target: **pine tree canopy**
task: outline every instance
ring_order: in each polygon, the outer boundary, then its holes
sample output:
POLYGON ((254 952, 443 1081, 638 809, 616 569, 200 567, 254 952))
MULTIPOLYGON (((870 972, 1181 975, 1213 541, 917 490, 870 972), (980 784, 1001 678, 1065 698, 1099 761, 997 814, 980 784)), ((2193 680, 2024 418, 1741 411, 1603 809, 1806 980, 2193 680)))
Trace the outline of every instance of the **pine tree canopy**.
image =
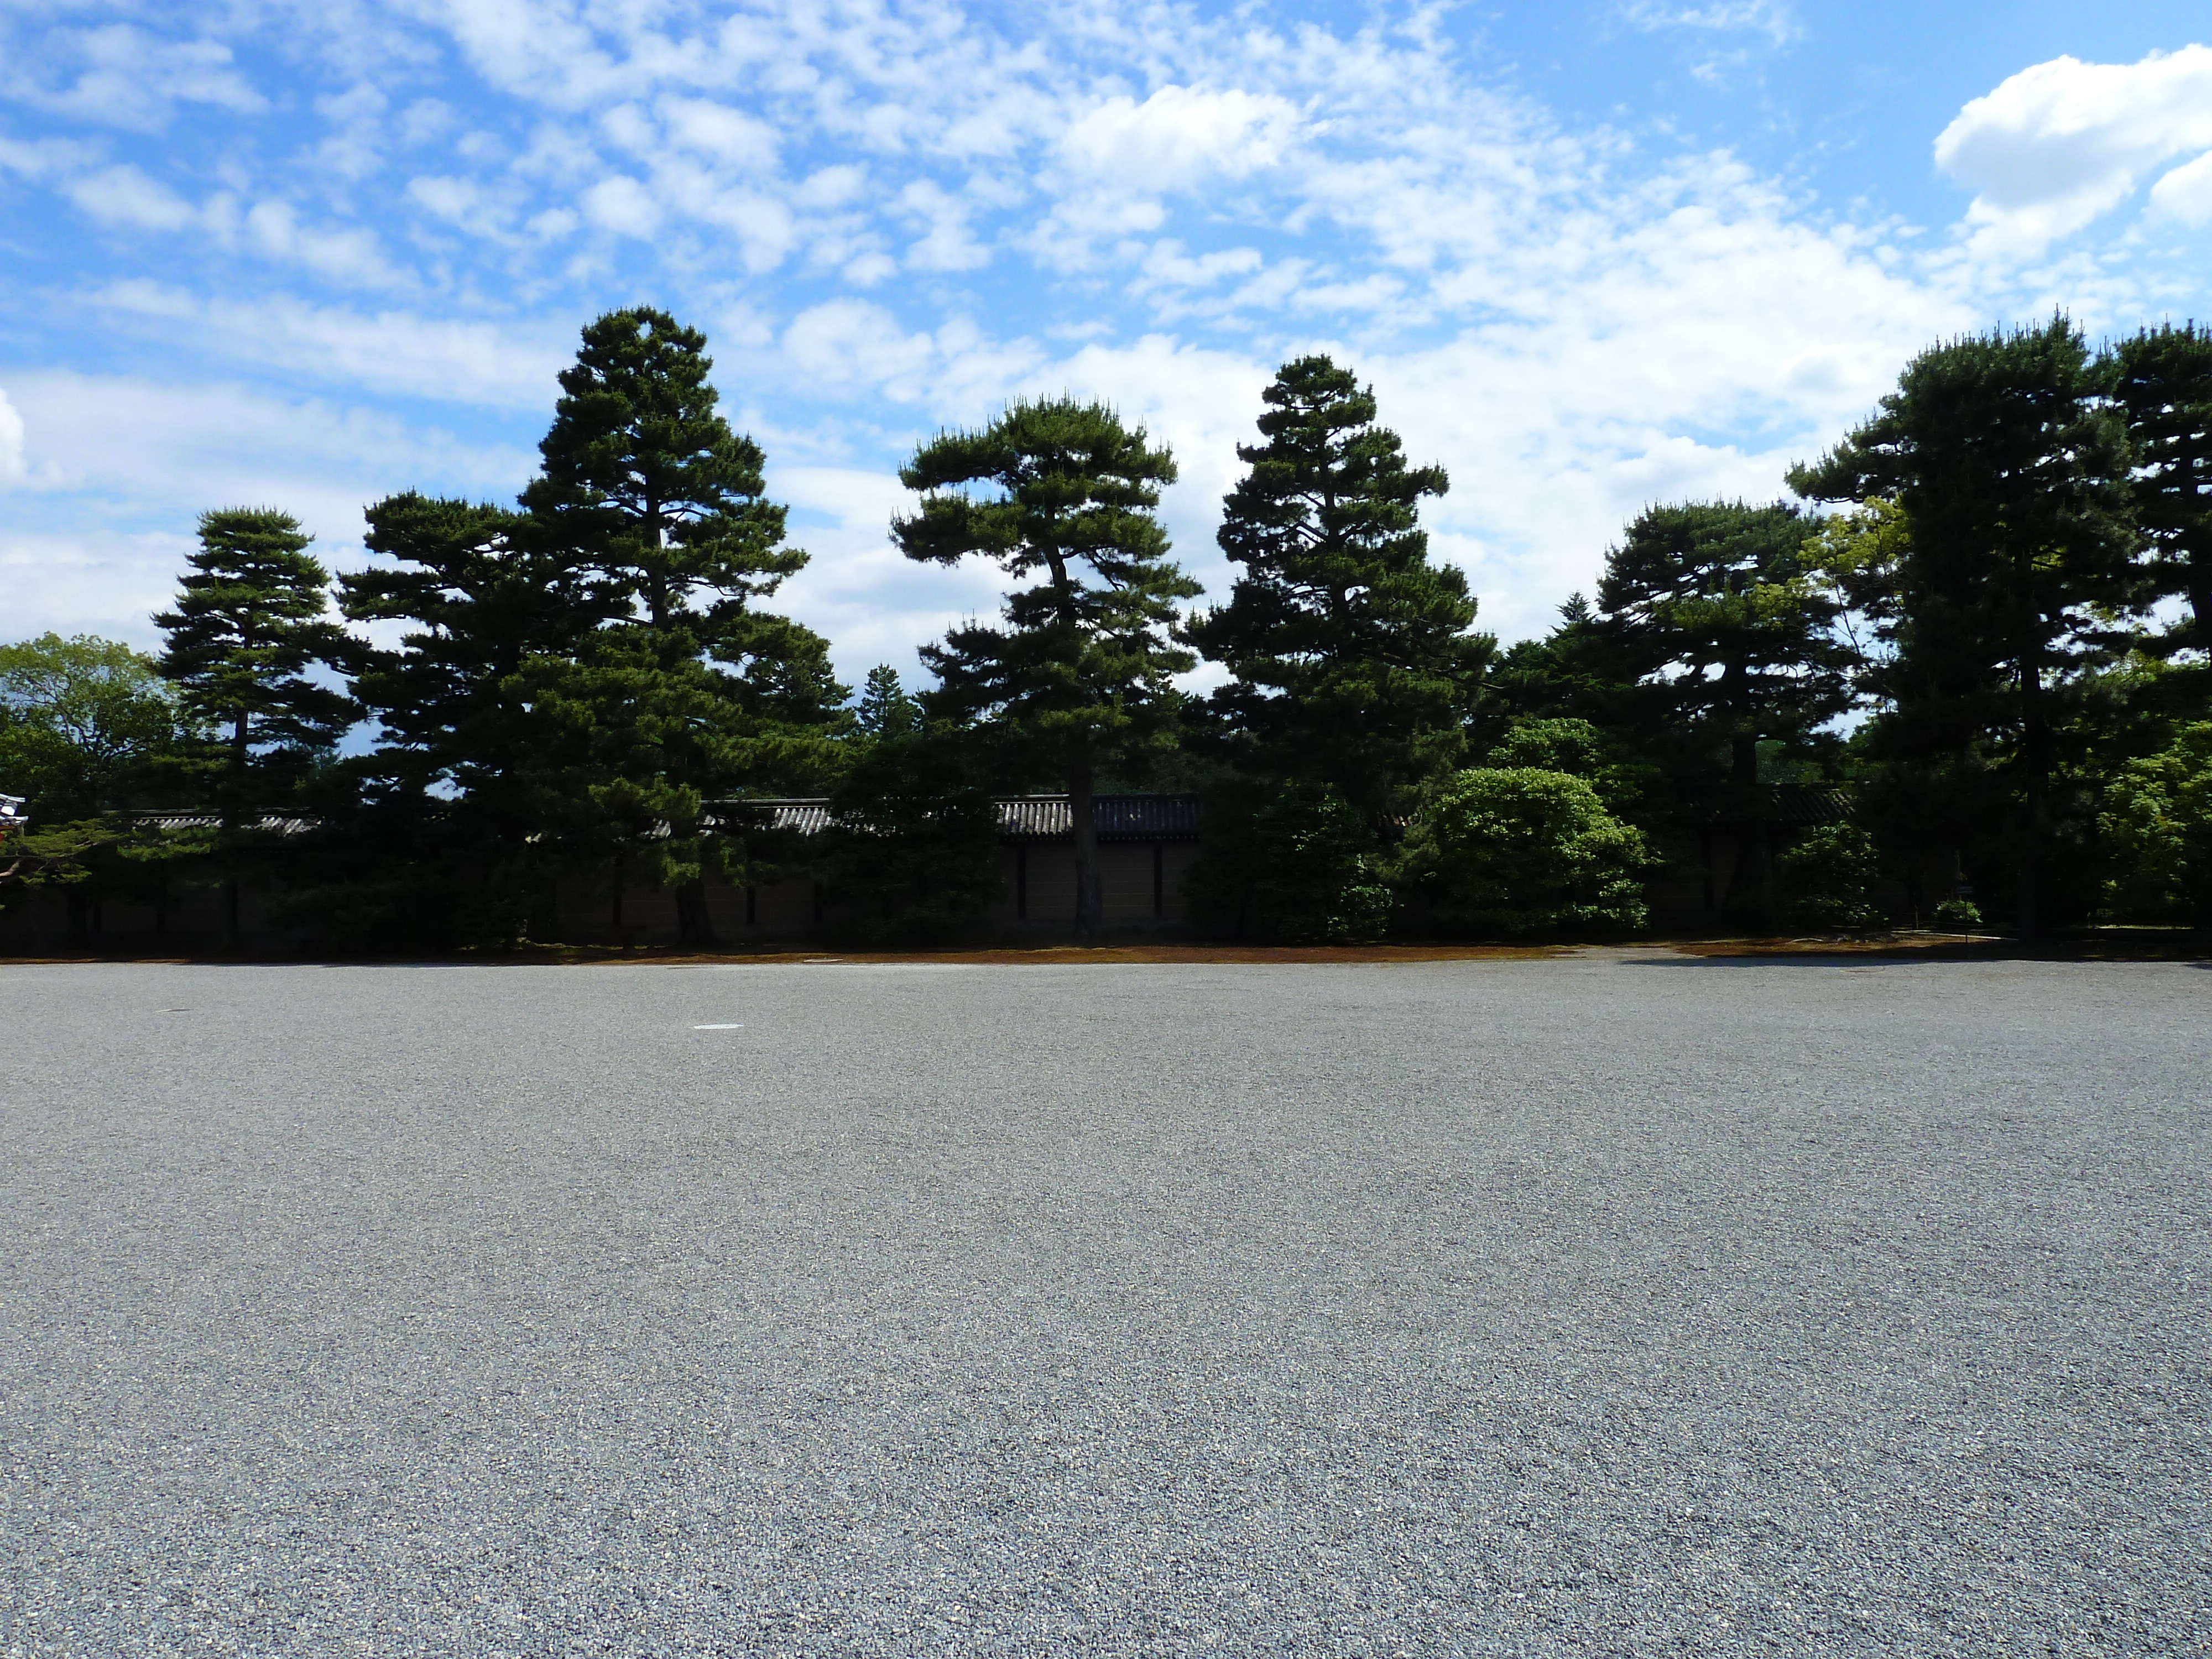
POLYGON ((175 608, 154 618, 167 637, 161 665, 191 716, 220 728, 230 749, 224 787, 236 799, 247 788, 247 775, 270 762, 289 773, 334 747, 358 713, 350 697, 312 678, 312 668, 348 662, 353 642, 328 616, 328 572, 306 551, 312 539, 291 515, 271 509, 236 508, 205 513, 199 522, 200 547, 189 556, 175 608))
POLYGON ((1161 487, 1176 477, 1173 458, 1102 405, 1063 399, 1016 404, 981 432, 945 434, 922 447, 900 475, 908 488, 926 492, 917 514, 892 520, 892 538, 910 559, 950 564, 974 553, 994 559, 1011 576, 1043 579, 1008 596, 1003 629, 978 625, 956 629, 922 654, 942 683, 930 701, 959 718, 998 714, 1090 764, 1111 757, 1119 741, 1158 725, 1149 717, 1173 698, 1168 680, 1195 661, 1165 639, 1176 602, 1200 591, 1169 558, 1168 533, 1154 515, 1161 487))
POLYGON ((1465 749, 1464 727, 1496 647, 1492 637, 1471 632, 1477 608, 1462 571, 1430 563, 1418 502, 1449 488, 1441 467, 1408 468, 1397 434, 1376 425, 1374 394, 1325 356, 1286 363, 1263 394, 1262 444, 1237 448, 1250 471, 1225 500, 1219 545, 1243 569, 1227 604, 1193 621, 1187 637, 1236 678, 1212 699, 1217 714, 1279 773, 1318 776, 1337 786, 1364 813, 1391 811, 1408 787, 1451 769, 1465 749))
POLYGON ((1804 548, 1814 526, 1787 503, 1755 507, 1737 501, 1651 507, 1638 517, 1609 554, 1597 597, 1604 626, 1616 635, 1662 724, 1727 756, 1729 776, 1740 786, 1757 781, 1757 743, 1770 738, 1801 739, 1849 706, 1850 653, 1833 634, 1839 605, 1808 565, 1804 548))
POLYGON ((994 559, 1011 576, 1042 578, 1007 596, 1002 629, 971 623, 921 653, 940 683, 923 701, 933 714, 994 720, 1028 766, 1058 773, 1070 793, 1077 870, 1077 931, 1085 939, 1096 933, 1102 912, 1091 797, 1099 767, 1116 762, 1138 764, 1170 734, 1180 700, 1170 681, 1196 659, 1169 641, 1176 603, 1200 591, 1169 558, 1169 536, 1154 514, 1161 488, 1177 476, 1171 455, 1103 405, 1063 398, 1014 404, 981 432, 945 433, 921 446, 900 476, 908 489, 924 492, 918 513, 892 520, 892 538, 910 559, 950 564, 974 553, 994 559))
POLYGON ((718 410, 703 335, 647 307, 604 314, 584 330, 578 360, 558 377, 563 392, 541 448, 544 467, 522 499, 550 542, 569 554, 594 603, 610 621, 638 617, 656 629, 682 621, 700 633, 702 646, 741 655, 753 648, 740 619, 744 600, 769 593, 806 562, 804 552, 783 546, 786 510, 763 498, 763 453, 750 438, 733 433, 718 410))
POLYGON ((2139 527, 2151 545, 2160 592, 2185 597, 2191 606, 2190 624, 2173 642, 2212 651, 2212 328, 2191 324, 2180 328, 2166 325, 2121 342, 2112 352, 2112 393, 2125 413, 2138 451, 2136 505, 2139 527))
POLYGON ((1915 357, 1876 416, 1815 465, 1792 470, 1790 483, 1800 494, 1828 500, 1893 500, 1911 526, 1899 572, 1895 659, 1883 672, 1893 702, 1874 732, 1884 752, 1907 758, 1988 761, 2009 783, 2008 861, 2018 872, 2020 921, 2031 933, 2043 925, 2039 886, 2063 835, 2051 793, 2059 728, 2089 673, 2130 642, 2124 621, 2143 611, 2156 589, 2151 573, 2136 556, 2134 449, 2122 415, 2102 398, 2107 378, 2065 318, 2041 328, 1957 340, 1915 357))

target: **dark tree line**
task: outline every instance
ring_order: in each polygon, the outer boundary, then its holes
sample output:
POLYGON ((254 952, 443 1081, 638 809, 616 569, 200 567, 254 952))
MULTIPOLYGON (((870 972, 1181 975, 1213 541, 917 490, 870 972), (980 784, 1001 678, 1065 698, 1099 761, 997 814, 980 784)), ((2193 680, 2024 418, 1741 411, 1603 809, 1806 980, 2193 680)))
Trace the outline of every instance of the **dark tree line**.
POLYGON ((1066 791, 1073 807, 1079 933, 1101 926, 1093 801, 1104 790, 1173 787, 1206 795, 1207 839, 1189 891, 1205 927, 1262 939, 1626 932, 1644 925, 1645 883, 1698 870, 1718 833, 1736 849, 1719 903, 1742 927, 1869 925, 1880 877, 1956 921, 1975 906, 2029 932, 2089 921, 2212 921, 2212 331, 2166 326, 2094 352, 2067 322, 1946 343, 1916 357, 1874 416, 1790 479, 1801 501, 1671 503, 1638 514, 1548 636, 1498 653, 1461 572, 1431 560, 1419 509, 1449 488, 1443 469, 1412 464, 1356 375, 1322 356, 1286 363, 1269 388, 1218 534, 1237 580, 1212 607, 1175 562, 1156 508, 1175 459, 1108 407, 1064 398, 1015 404, 983 428, 924 442, 901 474, 919 501, 890 533, 915 561, 992 560, 1013 584, 998 617, 961 625, 922 653, 932 683, 912 692, 879 667, 856 698, 833 678, 826 641, 769 606, 805 559, 764 489, 762 451, 720 414, 702 337, 656 310, 598 319, 562 384, 538 474, 513 507, 403 493, 367 508, 371 569, 330 580, 295 520, 270 508, 210 512, 154 660, 104 641, 48 638, 0 649, 0 790, 30 797, 33 824, 0 851, 0 896, 59 884, 79 912, 103 894, 159 900, 178 869, 236 891, 249 877, 281 884, 287 913, 363 948, 495 945, 556 937, 562 884, 602 892, 617 924, 626 893, 670 891, 686 940, 710 941, 708 880, 756 884, 803 872, 826 884, 843 926, 871 940, 951 937, 993 897, 994 792, 1066 791), (726 803, 795 793, 828 798, 827 834, 779 837, 726 803), (1849 814, 1807 834, 1789 824, 1791 793, 1848 803, 1849 814), (149 834, 136 808, 191 807, 191 824, 149 834), (337 755, 353 729, 374 734, 365 754, 337 755), (1212 690, 1177 689, 1202 661, 1212 690))

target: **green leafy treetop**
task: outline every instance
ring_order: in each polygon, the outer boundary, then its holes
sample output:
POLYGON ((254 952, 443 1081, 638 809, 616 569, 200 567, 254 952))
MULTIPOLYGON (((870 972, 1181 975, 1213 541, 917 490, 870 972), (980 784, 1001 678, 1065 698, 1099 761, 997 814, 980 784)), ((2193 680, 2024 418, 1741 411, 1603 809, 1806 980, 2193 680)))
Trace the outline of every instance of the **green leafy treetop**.
POLYGON ((1262 443, 1237 448, 1250 470, 1226 499, 1218 544, 1243 569, 1227 604, 1193 621, 1187 635, 1208 659, 1227 665, 1235 679, 1211 699, 1214 714, 1249 746, 1253 763, 1278 775, 1311 776, 1334 785, 1358 811, 1375 819, 1404 811, 1418 785, 1455 766, 1495 640, 1470 631, 1478 609, 1462 571, 1430 562, 1418 503, 1449 488, 1443 468, 1407 466, 1397 434, 1376 425, 1374 394, 1325 356, 1286 363, 1263 394, 1262 443))
POLYGON ((25 796, 32 818, 47 823, 91 818, 145 802, 156 783, 154 764, 174 750, 181 736, 178 699, 153 660, 125 643, 87 635, 65 639, 50 632, 33 640, 0 647, 0 791, 25 796))
POLYGON ((120 642, 89 636, 67 638, 51 634, 0 647, 0 792, 26 798, 26 819, 0 832, 0 902, 13 888, 58 884, 68 891, 72 942, 84 945, 89 903, 115 891, 144 893, 151 873, 144 863, 123 855, 131 834, 127 809, 156 804, 173 780, 164 773, 188 738, 174 693, 149 658, 120 642))
POLYGON ((2136 556, 2132 446, 2121 414, 2102 398, 2104 374, 2063 316, 2042 328, 1958 340, 1915 357, 1875 416, 1815 465, 1792 470, 1790 487, 1812 499, 1893 501, 1911 526, 1899 574, 1894 659, 1883 673, 1893 706, 1875 734, 1886 753, 1907 757, 1986 756, 2010 794, 2002 853, 2016 886, 2017 921, 2031 934, 2044 927, 2044 879, 2065 835, 2051 794, 2058 734, 2089 673, 2130 642, 2124 620, 2144 610, 2155 585, 2136 556))
POLYGON ((2189 624, 2178 631, 2174 642, 2212 653, 2212 328, 2192 324, 2144 331, 2118 343, 2111 353, 2112 393, 2125 413, 2139 453, 2135 495, 2139 526, 2151 546, 2160 590, 2186 598, 2191 609, 2189 624))
POLYGON ((1102 915, 1093 795, 1103 767, 1137 764, 1169 738, 1179 700, 1170 681, 1196 661, 1167 638, 1176 602, 1200 591, 1169 558, 1169 538, 1154 514, 1161 487, 1176 477, 1173 458, 1104 405, 1063 398, 1013 404, 981 431, 944 433, 922 445, 900 475, 908 488, 924 493, 918 513, 892 520, 891 535, 908 558, 951 564, 973 553, 993 558, 1012 578, 1038 578, 1006 599, 1003 629, 975 624, 954 629, 922 655, 940 684, 923 700, 934 714, 1000 720, 1031 759, 1065 777, 1071 799, 1077 870, 1077 933, 1085 939, 1097 935, 1102 915))
POLYGON ((804 552, 783 544, 785 509, 763 497, 763 453, 719 413, 703 336, 658 310, 641 307, 607 313, 586 327, 576 363, 560 376, 563 393, 542 447, 543 471, 522 495, 538 554, 560 566, 580 611, 573 654, 532 657, 520 676, 534 728, 527 761, 536 807, 561 850, 613 872, 639 871, 676 890, 679 929, 687 943, 711 939, 702 886, 706 866, 733 858, 734 845, 706 832, 705 803, 749 789, 787 787, 822 768, 823 737, 838 725, 846 693, 830 672, 826 641, 796 623, 753 608, 806 562, 804 552))

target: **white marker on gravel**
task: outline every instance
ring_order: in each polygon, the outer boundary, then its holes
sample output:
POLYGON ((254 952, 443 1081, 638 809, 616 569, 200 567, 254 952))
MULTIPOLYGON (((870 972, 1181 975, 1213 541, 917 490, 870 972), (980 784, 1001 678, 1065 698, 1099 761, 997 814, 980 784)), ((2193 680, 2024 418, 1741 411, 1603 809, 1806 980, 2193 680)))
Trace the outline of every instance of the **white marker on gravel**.
POLYGON ((736 1024, 713 1024, 695 1025, 692 1029, 696 1030, 721 1030, 744 1029, 742 1023, 736 1024))

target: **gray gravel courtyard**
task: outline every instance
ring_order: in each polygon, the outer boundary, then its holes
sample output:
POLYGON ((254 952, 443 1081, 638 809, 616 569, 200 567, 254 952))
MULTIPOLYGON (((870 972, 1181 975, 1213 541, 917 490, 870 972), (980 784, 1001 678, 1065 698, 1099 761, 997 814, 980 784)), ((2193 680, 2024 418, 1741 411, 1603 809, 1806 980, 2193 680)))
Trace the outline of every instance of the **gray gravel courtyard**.
POLYGON ((1562 959, 1285 966, 0 967, 0 1655, 1137 1654, 2139 1654, 2212 1651, 2207 1288, 2212 1288, 2212 973, 2195 965, 1705 961, 1633 951, 1562 959))

